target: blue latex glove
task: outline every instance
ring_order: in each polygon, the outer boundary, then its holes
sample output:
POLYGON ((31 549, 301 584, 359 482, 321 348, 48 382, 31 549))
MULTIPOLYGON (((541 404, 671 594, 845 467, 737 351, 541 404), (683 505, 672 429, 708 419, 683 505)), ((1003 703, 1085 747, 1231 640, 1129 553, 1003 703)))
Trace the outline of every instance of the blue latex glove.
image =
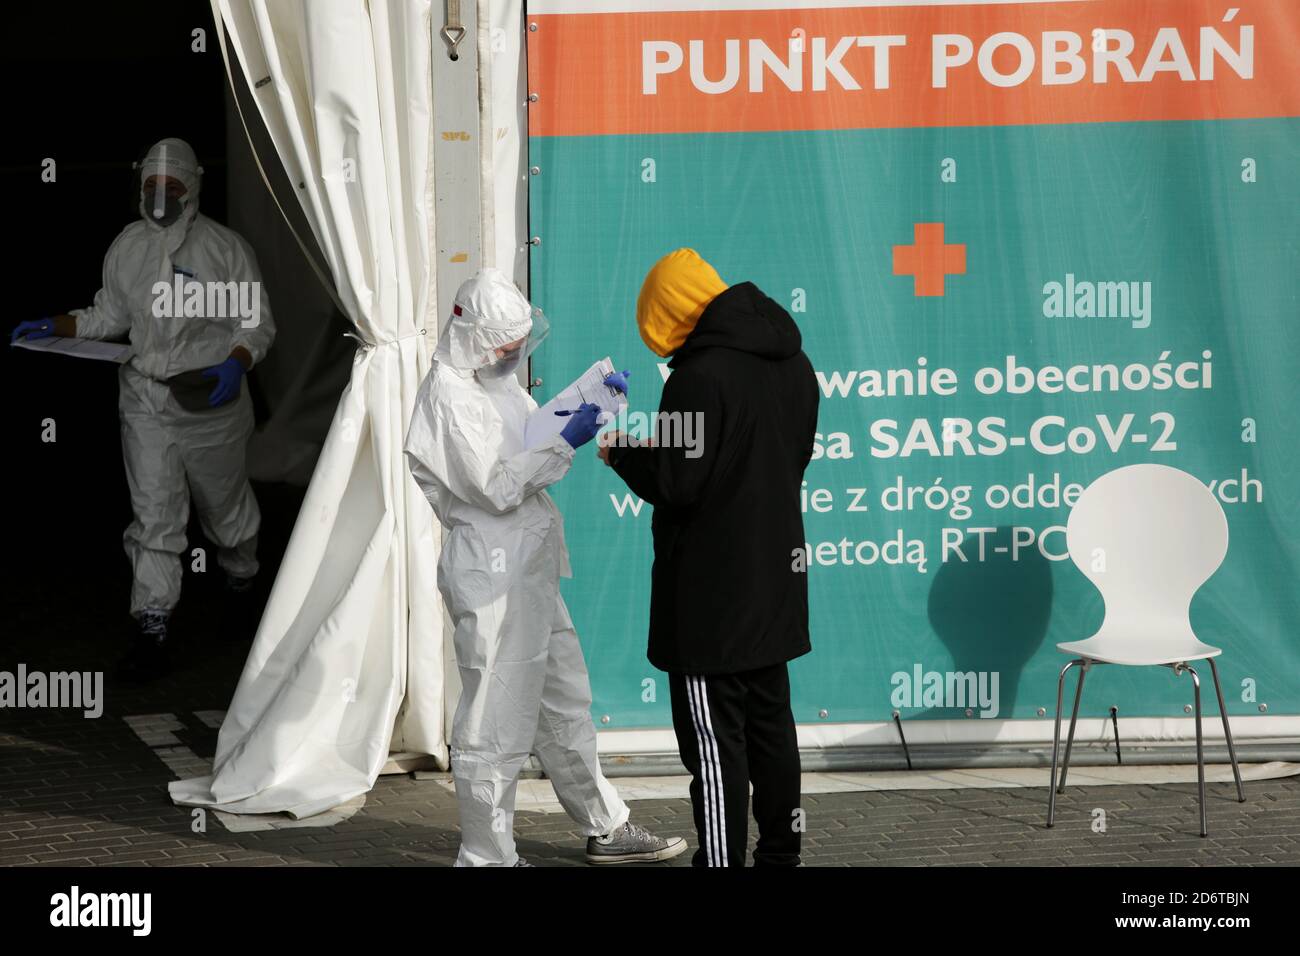
POLYGON ((612 373, 604 378, 603 384, 614 389, 625 396, 628 394, 628 384, 627 380, 631 373, 628 369, 623 371, 612 373))
POLYGON ((217 384, 209 396, 209 406, 216 407, 222 405, 238 397, 242 379, 246 371, 240 361, 232 356, 220 364, 203 370, 203 378, 217 378, 217 384))
POLYGON ((569 421, 561 431, 561 435, 575 450, 594 438, 601 426, 597 420, 601 409, 597 404, 583 403, 578 410, 570 413, 569 421))
POLYGON ((11 344, 21 337, 34 340, 49 337, 54 334, 54 320, 48 316, 38 320, 32 320, 21 322, 13 331, 11 335, 11 344))

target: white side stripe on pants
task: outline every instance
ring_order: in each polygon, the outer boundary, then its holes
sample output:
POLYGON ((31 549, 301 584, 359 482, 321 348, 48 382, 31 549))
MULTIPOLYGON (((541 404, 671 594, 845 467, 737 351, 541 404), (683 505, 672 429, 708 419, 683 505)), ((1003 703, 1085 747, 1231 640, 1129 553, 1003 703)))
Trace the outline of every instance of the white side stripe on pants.
POLYGON ((706 855, 710 866, 728 866, 726 834, 725 807, 720 761, 707 700, 707 687, 704 678, 687 676, 686 680, 693 721, 696 731, 700 755, 706 827, 706 855))
POLYGON ((703 805, 705 821, 704 836, 704 846, 708 867, 717 866, 715 808, 715 800, 713 794, 711 763, 711 752, 706 742, 697 699, 696 677, 686 676, 685 680, 689 704, 696 737, 701 769, 700 776, 703 793, 703 805))

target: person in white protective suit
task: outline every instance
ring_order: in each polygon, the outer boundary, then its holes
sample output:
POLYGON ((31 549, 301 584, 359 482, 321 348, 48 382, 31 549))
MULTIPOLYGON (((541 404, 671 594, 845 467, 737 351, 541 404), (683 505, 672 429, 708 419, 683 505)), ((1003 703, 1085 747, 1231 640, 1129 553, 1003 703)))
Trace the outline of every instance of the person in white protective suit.
POLYGON ((122 450, 134 516, 123 541, 134 574, 129 609, 140 625, 140 640, 123 662, 124 677, 149 678, 166 672, 167 621, 179 598, 191 494, 205 535, 218 546, 217 558, 235 602, 245 600, 258 566, 255 549, 261 516, 245 469, 245 449, 253 428, 253 406, 242 379, 266 353, 274 338, 274 325, 253 252, 239 234, 199 213, 201 170, 193 150, 181 139, 165 139, 152 146, 141 164, 140 218, 129 224, 112 243, 104 260, 102 286, 92 305, 61 316, 19 324, 13 336, 65 335, 93 339, 129 338, 132 353, 119 371, 122 450))
MULTIPOLYGON (((588 677, 580 644, 559 589, 559 577, 571 575, 560 512, 544 489, 565 477, 577 448, 598 432, 597 405, 586 405, 569 419, 562 434, 528 451, 524 447, 524 424, 536 404, 515 377, 545 333, 545 321, 504 273, 488 267, 458 289, 452 315, 437 345, 431 370, 419 390, 404 448, 411 473, 445 528, 437 584, 454 623, 453 644, 463 689, 452 727, 451 764, 460 812, 461 840, 456 866, 527 866, 516 853, 512 827, 517 779, 530 752, 535 752, 563 807, 587 836, 588 863, 645 862, 672 858, 687 848, 682 838, 662 839, 629 822, 629 811, 600 770, 588 677)), ((606 382, 626 392, 626 374, 615 373, 606 382)))

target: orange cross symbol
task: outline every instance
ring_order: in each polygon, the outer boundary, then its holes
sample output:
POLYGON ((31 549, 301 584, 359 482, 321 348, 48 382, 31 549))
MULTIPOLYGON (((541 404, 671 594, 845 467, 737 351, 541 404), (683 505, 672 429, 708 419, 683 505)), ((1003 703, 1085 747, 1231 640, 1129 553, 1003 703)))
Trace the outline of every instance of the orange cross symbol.
POLYGON ((944 241, 944 223, 914 223, 914 245, 893 245, 893 275, 913 275, 915 296, 943 296, 945 292, 945 276, 949 274, 964 274, 966 270, 966 244, 947 245, 944 241))

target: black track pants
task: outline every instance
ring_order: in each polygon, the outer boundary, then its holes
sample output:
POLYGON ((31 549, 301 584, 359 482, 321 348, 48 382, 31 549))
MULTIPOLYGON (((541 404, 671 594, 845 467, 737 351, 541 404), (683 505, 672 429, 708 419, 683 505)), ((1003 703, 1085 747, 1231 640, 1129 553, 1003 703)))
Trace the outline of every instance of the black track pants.
POLYGON ((681 759, 692 776, 690 791, 698 840, 694 866, 744 866, 747 840, 749 788, 753 783, 753 810, 759 833, 754 855, 754 865, 798 865, 800 848, 800 767, 794 719, 790 707, 790 687, 786 663, 747 672, 727 675, 695 676, 673 673, 669 675, 673 721, 681 759))

